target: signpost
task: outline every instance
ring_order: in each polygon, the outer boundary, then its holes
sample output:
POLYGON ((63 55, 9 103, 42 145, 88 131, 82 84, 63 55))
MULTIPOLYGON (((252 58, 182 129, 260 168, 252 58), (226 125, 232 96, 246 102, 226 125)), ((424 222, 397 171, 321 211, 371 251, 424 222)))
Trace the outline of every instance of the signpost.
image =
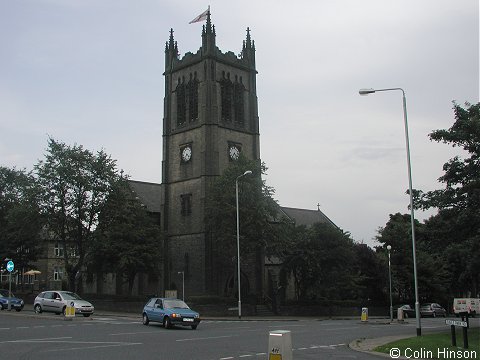
POLYGON ((457 326, 462 327, 463 331, 463 335, 464 347, 466 349, 468 349, 468 336, 467 331, 469 327, 468 314, 464 317, 462 314, 462 320, 453 320, 447 319, 445 320, 445 324, 451 326, 452 346, 457 346, 456 341, 456 335, 455 326, 457 326))
POLYGON ((11 275, 14 269, 14 262, 11 260, 9 260, 6 267, 8 272, 9 272, 9 285, 8 304, 8 311, 12 310, 11 309, 11 275))

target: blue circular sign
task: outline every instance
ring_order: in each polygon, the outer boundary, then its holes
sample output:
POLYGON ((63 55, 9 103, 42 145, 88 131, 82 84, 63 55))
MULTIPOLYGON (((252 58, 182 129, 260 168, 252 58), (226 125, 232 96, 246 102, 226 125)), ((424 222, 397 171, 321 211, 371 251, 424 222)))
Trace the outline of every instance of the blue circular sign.
POLYGON ((8 261, 7 265, 6 269, 7 267, 7 271, 12 272, 14 269, 14 265, 13 261, 8 261))

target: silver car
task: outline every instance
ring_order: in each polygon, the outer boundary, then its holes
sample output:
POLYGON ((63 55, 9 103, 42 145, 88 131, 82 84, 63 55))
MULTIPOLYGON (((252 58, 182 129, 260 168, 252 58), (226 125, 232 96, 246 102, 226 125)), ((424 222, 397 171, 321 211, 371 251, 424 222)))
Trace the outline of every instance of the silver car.
POLYGON ((85 317, 88 317, 94 313, 94 306, 89 302, 84 300, 75 293, 67 291, 46 291, 41 293, 35 298, 34 305, 34 309, 35 313, 49 312, 53 312, 57 314, 65 314, 66 308, 68 306, 73 306, 75 309, 75 314, 81 314, 85 317))

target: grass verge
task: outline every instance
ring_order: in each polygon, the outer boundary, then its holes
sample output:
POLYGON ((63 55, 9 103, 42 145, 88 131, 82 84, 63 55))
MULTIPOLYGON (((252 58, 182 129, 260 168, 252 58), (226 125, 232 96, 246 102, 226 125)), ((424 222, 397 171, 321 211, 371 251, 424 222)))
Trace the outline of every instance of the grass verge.
POLYGON ((451 331, 434 334, 424 335, 419 337, 415 337, 403 339, 377 347, 374 351, 390 354, 398 355, 409 358, 414 359, 480 359, 480 328, 472 328, 468 329, 468 349, 463 349, 463 336, 461 328, 456 327, 456 339, 457 347, 452 347, 451 331), (398 349, 399 351, 391 353, 391 349, 398 349))

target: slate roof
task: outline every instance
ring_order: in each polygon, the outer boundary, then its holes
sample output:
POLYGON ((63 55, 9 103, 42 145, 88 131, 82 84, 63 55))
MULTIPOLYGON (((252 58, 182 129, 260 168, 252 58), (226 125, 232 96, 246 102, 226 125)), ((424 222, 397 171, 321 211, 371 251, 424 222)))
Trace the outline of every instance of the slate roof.
POLYGON ((162 184, 137 181, 133 180, 129 180, 129 183, 132 189, 140 199, 141 203, 145 205, 150 212, 159 213, 161 212, 161 207, 163 192, 162 190, 163 188, 162 184))
POLYGON ((311 226, 315 223, 326 223, 330 224, 338 229, 338 226, 331 221, 322 211, 318 210, 301 209, 297 208, 285 207, 280 207, 281 211, 289 218, 298 226, 300 225, 311 226))

